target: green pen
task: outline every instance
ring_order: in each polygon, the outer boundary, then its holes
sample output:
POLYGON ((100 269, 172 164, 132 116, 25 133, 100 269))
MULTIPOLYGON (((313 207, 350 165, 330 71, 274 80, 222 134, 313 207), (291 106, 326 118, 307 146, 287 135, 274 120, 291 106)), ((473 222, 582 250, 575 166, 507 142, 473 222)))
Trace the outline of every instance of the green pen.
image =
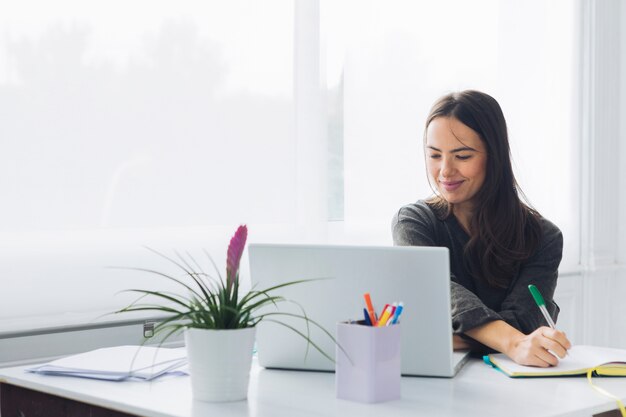
POLYGON ((535 285, 530 284, 528 287, 535 301, 544 317, 548 324, 552 329, 556 329, 555 324, 548 312, 546 308, 545 302, 541 294, 535 285))

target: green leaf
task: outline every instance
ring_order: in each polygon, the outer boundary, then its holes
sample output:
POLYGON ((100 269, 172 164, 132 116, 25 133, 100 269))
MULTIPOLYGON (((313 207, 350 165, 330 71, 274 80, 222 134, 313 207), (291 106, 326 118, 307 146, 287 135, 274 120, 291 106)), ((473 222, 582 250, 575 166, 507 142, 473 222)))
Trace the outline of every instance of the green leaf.
POLYGON ((238 272, 231 280, 230 286, 226 283, 212 257, 203 249, 217 275, 216 278, 204 272, 198 262, 186 251, 186 257, 176 251, 174 258, 153 249, 146 247, 151 252, 167 260, 185 273, 184 277, 179 278, 172 275, 148 268, 122 267, 113 268, 149 273, 174 282, 189 294, 185 295, 170 291, 131 289, 124 291, 141 295, 126 307, 119 310, 114 313, 146 311, 158 312, 167 315, 155 328, 154 335, 169 337, 173 334, 186 328, 229 329, 252 327, 264 320, 275 322, 291 329, 308 341, 306 355, 310 344, 326 357, 333 360, 310 339, 310 325, 317 326, 336 343, 335 339, 329 332, 307 316, 305 309, 299 304, 280 295, 272 295, 272 292, 288 286, 321 280, 330 278, 301 279, 276 285, 259 291, 254 287, 248 292, 239 297, 240 282, 238 272), (302 314, 275 312, 258 312, 262 309, 273 305, 278 311, 279 303, 289 302, 297 305, 302 314), (289 324, 273 319, 277 315, 287 316, 304 320, 306 327, 305 334, 289 324))

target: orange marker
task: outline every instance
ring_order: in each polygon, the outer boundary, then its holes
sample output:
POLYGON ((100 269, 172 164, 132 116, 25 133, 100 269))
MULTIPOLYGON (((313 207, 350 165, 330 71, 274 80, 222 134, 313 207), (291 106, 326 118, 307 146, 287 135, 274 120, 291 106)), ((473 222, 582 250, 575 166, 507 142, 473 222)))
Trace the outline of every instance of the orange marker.
POLYGON ((375 312, 371 299, 370 293, 365 293, 364 296, 369 317, 373 327, 377 325, 376 315, 375 317, 375 312))

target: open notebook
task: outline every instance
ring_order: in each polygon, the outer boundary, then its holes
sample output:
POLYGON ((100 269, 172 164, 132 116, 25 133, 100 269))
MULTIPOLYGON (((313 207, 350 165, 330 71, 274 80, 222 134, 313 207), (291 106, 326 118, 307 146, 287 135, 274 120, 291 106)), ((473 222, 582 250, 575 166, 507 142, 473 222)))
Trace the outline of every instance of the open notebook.
POLYGON ((488 355, 488 360, 492 366, 497 368, 510 377, 542 377, 561 376, 584 375, 591 369, 598 375, 607 376, 626 376, 626 350, 595 346, 575 345, 568 352, 568 356, 559 360, 559 364, 553 367, 543 368, 519 365, 507 357, 503 354, 492 354, 488 355))

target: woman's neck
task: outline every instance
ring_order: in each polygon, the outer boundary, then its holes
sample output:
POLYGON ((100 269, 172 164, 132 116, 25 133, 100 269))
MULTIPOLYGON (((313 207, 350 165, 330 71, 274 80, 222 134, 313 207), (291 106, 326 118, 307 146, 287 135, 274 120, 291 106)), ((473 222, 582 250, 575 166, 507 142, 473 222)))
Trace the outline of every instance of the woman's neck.
POLYGON ((467 234, 471 236, 471 229, 470 225, 473 212, 472 208, 465 205, 454 205, 452 211, 453 215, 454 215, 461 226, 466 232, 467 234))

